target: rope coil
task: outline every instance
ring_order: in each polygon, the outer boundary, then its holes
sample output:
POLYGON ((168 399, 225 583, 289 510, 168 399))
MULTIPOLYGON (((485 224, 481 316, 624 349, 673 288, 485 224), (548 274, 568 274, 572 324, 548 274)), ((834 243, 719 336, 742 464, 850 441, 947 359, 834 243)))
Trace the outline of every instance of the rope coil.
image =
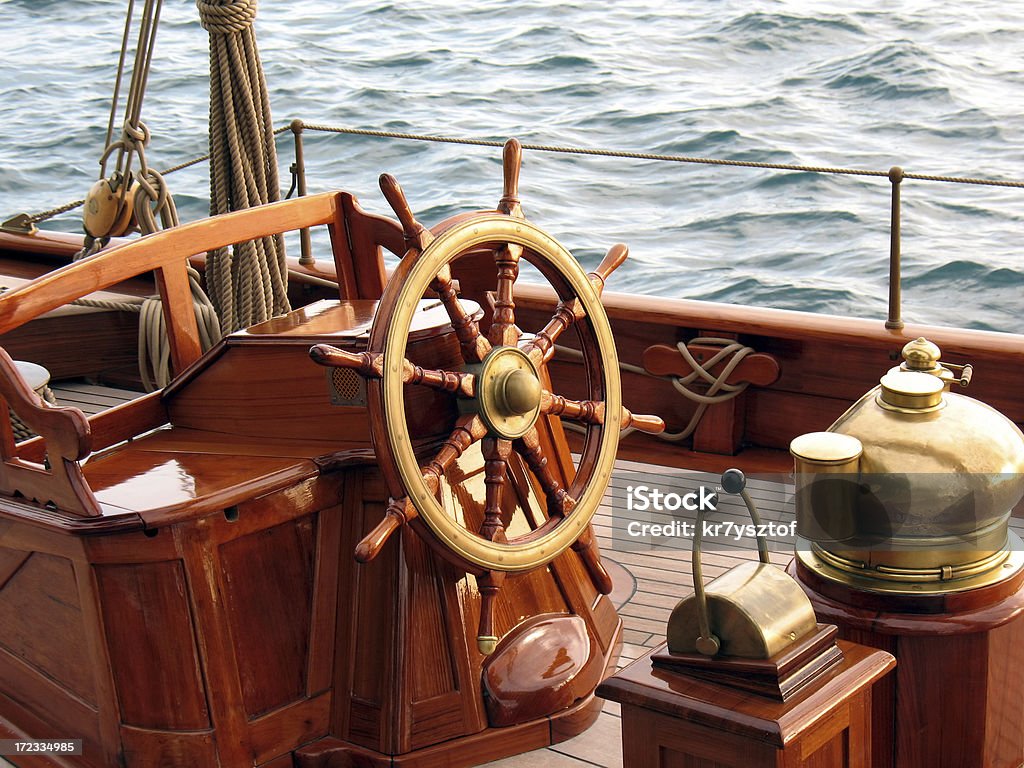
POLYGON ((196 4, 199 11, 200 21, 203 28, 213 34, 232 34, 240 32, 252 26, 257 14, 257 0, 196 0, 196 4))

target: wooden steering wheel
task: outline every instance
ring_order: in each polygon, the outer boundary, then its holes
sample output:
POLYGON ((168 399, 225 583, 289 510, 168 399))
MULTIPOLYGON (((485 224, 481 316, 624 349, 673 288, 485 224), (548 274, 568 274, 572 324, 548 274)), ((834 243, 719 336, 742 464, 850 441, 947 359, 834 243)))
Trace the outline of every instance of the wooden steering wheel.
POLYGON ((381 188, 402 224, 408 249, 385 288, 370 333, 366 352, 355 354, 318 344, 309 351, 314 360, 323 365, 354 368, 368 380, 368 406, 375 446, 391 497, 385 518, 357 547, 357 560, 372 560, 393 531, 408 521, 447 559, 477 575, 483 599, 478 644, 482 653, 491 653, 497 641, 492 629, 491 603, 506 575, 544 566, 571 546, 579 553, 598 589, 607 594, 612 582, 601 564, 590 525, 609 482, 621 429, 629 426, 656 433, 665 428, 660 418, 634 415, 622 406, 619 372, 612 330, 599 298, 608 275, 628 257, 626 246, 614 245, 595 272, 587 274, 558 242, 523 217, 517 190, 522 147, 513 139, 506 143, 504 152, 505 192, 497 209, 455 217, 429 232, 415 219, 395 178, 383 174, 381 188), (434 290, 449 315, 465 364, 460 371, 425 370, 405 358, 410 326, 422 295, 434 290), (404 385, 424 385, 449 392, 459 399, 460 418, 432 460, 420 467, 405 417, 404 385), (481 441, 486 489, 483 524, 478 531, 468 530, 444 509, 438 499, 442 476, 475 442, 481 441), (464 254, 484 250, 494 253, 497 276, 492 323, 486 336, 459 301, 449 265, 464 254), (526 534, 508 538, 501 517, 508 462, 514 450, 534 475, 546 499, 547 520, 526 534), (576 478, 564 489, 548 466, 535 422, 543 415, 563 416, 588 426, 576 478), (559 302, 550 322, 533 336, 524 336, 516 325, 513 291, 522 258, 534 266, 555 289, 559 302), (579 331, 589 398, 579 402, 546 390, 544 370, 560 334, 574 324, 579 331))

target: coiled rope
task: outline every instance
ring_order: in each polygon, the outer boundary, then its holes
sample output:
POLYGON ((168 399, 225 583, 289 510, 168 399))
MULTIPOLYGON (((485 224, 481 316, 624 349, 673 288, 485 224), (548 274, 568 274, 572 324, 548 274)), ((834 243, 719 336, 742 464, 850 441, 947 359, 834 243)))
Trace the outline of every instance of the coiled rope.
MULTIPOLYGON (((734 340, 715 337, 697 337, 689 343, 719 346, 723 348, 703 364, 697 361, 689 350, 686 342, 678 342, 676 347, 693 371, 685 376, 659 376, 652 374, 642 367, 626 363, 619 362, 620 370, 653 378, 668 380, 678 393, 698 405, 684 429, 675 432, 664 431, 656 436, 670 442, 679 442, 689 438, 699 425, 709 406, 731 400, 744 391, 751 383, 746 381, 728 385, 727 380, 745 357, 754 352, 753 348, 739 343, 734 340), (700 380, 708 385, 706 392, 700 392, 690 387, 700 380), (709 372, 724 360, 728 360, 717 376, 709 372)), ((569 359, 583 360, 581 351, 562 346, 556 346, 556 355, 569 359)), ((565 427, 573 431, 584 432, 586 427, 570 423, 564 423, 565 427)), ((623 437, 635 431, 632 426, 622 431, 623 437)))
MULTIPOLYGON (((210 142, 211 216, 279 200, 280 195, 276 151, 268 92, 253 28, 257 7, 256 0, 196 0, 202 25, 210 34, 210 142)), ((289 311, 284 241, 281 234, 234 245, 233 253, 225 247, 209 253, 207 263, 207 286, 219 316, 222 331, 226 334, 289 311)))

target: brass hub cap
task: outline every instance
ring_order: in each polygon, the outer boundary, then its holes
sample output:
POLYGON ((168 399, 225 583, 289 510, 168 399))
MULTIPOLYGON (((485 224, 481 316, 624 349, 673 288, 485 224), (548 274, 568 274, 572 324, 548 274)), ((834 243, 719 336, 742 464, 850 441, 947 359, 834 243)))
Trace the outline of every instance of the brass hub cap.
POLYGON ((537 371, 528 356, 515 347, 497 347, 484 360, 478 380, 478 397, 477 404, 481 416, 491 432, 503 438, 514 439, 523 436, 534 424, 540 412, 541 387, 537 371))

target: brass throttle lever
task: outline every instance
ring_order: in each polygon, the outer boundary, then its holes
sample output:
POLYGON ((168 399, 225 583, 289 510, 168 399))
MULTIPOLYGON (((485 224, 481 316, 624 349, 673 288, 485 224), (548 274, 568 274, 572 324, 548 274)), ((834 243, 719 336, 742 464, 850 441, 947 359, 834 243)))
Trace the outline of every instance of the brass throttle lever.
MULTIPOLYGON (((697 610, 699 633, 696 643, 696 649, 700 654, 715 657, 721 649, 721 641, 711 630, 710 621, 702 571, 701 556, 702 535, 704 526, 705 510, 701 505, 698 509, 692 549, 692 571, 694 583, 694 594, 697 610)), ((761 519, 755 505, 745 488, 746 481, 745 476, 741 470, 733 468, 725 471, 721 478, 721 487, 724 492, 734 495, 741 495, 756 530, 760 529, 761 519)), ((757 543, 760 563, 770 564, 770 559, 766 539, 762 536, 757 536, 757 543)))

